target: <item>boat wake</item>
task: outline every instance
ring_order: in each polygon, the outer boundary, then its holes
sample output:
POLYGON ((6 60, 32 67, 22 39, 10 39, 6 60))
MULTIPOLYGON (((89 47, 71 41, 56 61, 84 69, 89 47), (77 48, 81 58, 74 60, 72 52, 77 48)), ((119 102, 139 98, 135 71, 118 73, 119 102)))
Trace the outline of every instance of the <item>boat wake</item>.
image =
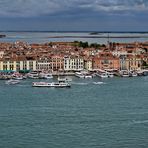
POLYGON ((141 124, 148 123, 148 120, 136 121, 135 120, 131 123, 136 124, 141 124))
POLYGON ((79 85, 88 85, 88 83, 78 82, 73 82, 70 84, 79 85))
POLYGON ((102 82, 93 82, 93 84, 97 85, 104 84, 106 83, 102 82))

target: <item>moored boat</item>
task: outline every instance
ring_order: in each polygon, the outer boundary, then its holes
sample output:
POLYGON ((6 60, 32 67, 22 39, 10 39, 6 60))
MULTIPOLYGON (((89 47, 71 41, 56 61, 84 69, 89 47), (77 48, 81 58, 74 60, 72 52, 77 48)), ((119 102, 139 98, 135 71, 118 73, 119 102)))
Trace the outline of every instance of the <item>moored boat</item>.
POLYGON ((63 78, 58 77, 58 81, 61 82, 61 81, 64 82, 72 82, 72 79, 67 77, 63 78))
POLYGON ((40 79, 52 79, 53 77, 54 76, 50 73, 40 73, 39 76, 40 79))
POLYGON ((108 78, 108 74, 105 72, 97 72, 96 75, 101 78, 108 78))
POLYGON ((38 72, 34 71, 33 71, 27 74, 28 79, 29 78, 34 79, 39 79, 39 75, 38 72))
POLYGON ((138 75, 136 71, 132 71, 128 74, 132 77, 137 77, 138 75))
POLYGON ((85 78, 85 75, 83 73, 79 72, 75 72, 75 76, 79 78, 85 78))
POLYGON ((115 75, 111 72, 107 72, 107 74, 109 78, 113 78, 114 76, 115 75))
POLYGON ((128 71, 126 70, 122 70, 119 72, 121 77, 129 77, 130 75, 128 71))

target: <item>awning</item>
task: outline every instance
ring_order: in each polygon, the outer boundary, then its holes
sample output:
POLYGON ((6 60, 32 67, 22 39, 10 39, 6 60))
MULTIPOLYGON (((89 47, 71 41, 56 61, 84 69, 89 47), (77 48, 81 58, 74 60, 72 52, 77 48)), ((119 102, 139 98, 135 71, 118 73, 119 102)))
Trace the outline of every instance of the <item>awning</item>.
POLYGON ((16 71, 10 70, 0 70, 1 73, 12 73, 16 71))

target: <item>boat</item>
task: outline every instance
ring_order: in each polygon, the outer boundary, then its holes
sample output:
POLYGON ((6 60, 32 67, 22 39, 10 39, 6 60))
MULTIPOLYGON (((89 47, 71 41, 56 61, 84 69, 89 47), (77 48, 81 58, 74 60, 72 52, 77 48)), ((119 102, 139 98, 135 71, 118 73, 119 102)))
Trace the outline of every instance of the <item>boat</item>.
POLYGON ((140 70, 138 71, 137 72, 138 77, 139 76, 143 76, 143 72, 144 71, 140 70))
POLYGON ((115 75, 111 72, 107 72, 107 74, 109 78, 113 78, 114 76, 115 75))
POLYGON ((61 81, 66 82, 72 82, 72 79, 70 78, 66 78, 68 77, 62 78, 58 77, 58 81, 61 82, 61 81))
POLYGON ((12 79, 19 80, 23 80, 23 75, 19 74, 21 73, 16 72, 12 74, 12 79))
POLYGON ((20 83, 20 81, 18 80, 11 79, 7 81, 6 80, 5 84, 12 85, 20 83))
POLYGON ((148 76, 148 70, 143 70, 143 76, 148 76))
POLYGON ((131 71, 129 75, 132 77, 137 77, 138 75, 136 71, 131 71))
POLYGON ((86 74, 85 76, 84 74, 84 78, 92 78, 94 77, 90 74, 86 74))
POLYGON ((101 78, 108 78, 108 74, 105 72, 97 72, 96 75, 101 78))
POLYGON ((81 78, 86 78, 84 79, 89 78, 93 78, 93 77, 89 72, 85 71, 80 71, 82 72, 75 72, 75 76, 81 78))
POLYGON ((52 79, 53 77, 54 76, 50 73, 40 73, 39 76, 40 79, 52 79))
POLYGON ((122 70, 119 72, 121 77, 129 77, 130 75, 128 71, 126 70, 122 70))
POLYGON ((13 79, 18 80, 23 80, 24 79, 23 76, 16 76, 14 77, 13 78, 13 79))
POLYGON ((32 85, 34 87, 51 87, 60 88, 67 87, 68 88, 72 86, 68 83, 66 82, 61 82, 63 81, 59 82, 50 82, 52 83, 44 82, 33 82, 32 85))
POLYGON ((79 72, 75 72, 75 76, 79 78, 85 78, 85 75, 83 73, 79 72))
POLYGON ((33 79, 39 79, 39 75, 38 72, 34 71, 33 71, 29 73, 28 73, 27 77, 33 79))

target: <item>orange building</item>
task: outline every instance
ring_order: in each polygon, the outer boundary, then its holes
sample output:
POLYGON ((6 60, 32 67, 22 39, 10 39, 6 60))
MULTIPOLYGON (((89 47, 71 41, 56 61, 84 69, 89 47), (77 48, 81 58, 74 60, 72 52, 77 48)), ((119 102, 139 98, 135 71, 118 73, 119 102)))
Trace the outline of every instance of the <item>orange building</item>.
POLYGON ((111 69, 120 69, 120 65, 119 58, 112 55, 112 53, 108 52, 102 52, 98 55, 100 56, 95 56, 93 59, 93 69, 100 69, 104 70, 111 69))
POLYGON ((64 56, 62 55, 55 55, 51 56, 51 66, 53 71, 63 70, 64 68, 64 56))

